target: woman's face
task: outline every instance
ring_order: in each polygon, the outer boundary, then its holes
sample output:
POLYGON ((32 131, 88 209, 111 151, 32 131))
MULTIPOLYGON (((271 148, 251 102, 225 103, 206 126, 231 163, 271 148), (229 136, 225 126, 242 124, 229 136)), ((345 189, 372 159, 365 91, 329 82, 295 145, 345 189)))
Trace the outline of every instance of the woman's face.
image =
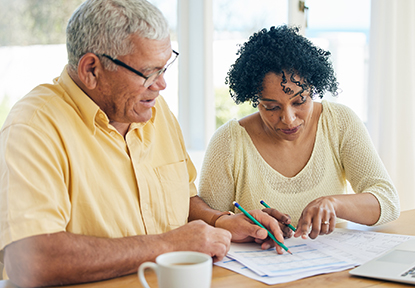
MULTIPOLYGON (((302 88, 290 81, 291 75, 286 75, 287 83, 281 84, 283 80, 281 75, 270 72, 264 77, 263 88, 259 101, 258 109, 266 130, 281 139, 291 141, 295 140, 311 127, 310 123, 313 115, 314 102, 310 96, 310 90, 303 91, 300 96, 302 88), (288 90, 287 87, 293 92, 288 94, 282 89, 288 90)), ((296 81, 300 80, 297 76, 296 81)))

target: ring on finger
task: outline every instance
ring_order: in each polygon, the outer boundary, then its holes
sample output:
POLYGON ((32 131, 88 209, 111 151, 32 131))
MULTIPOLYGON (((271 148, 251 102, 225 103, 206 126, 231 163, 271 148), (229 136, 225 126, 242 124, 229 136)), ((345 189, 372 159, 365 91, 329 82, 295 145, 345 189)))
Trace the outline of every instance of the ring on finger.
POLYGON ((329 221, 325 221, 321 223, 324 225, 329 225, 331 223, 329 221))

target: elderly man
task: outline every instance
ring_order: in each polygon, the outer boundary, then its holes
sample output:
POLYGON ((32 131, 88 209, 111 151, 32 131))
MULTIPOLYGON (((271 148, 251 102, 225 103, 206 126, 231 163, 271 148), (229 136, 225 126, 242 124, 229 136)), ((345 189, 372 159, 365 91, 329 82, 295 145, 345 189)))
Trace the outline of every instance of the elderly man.
MULTIPOLYGON (((159 92, 167 86, 162 75, 179 54, 171 48, 167 22, 158 9, 144 0, 87 0, 74 13, 68 23, 67 32, 68 64, 54 83, 39 85, 14 106, 0 133, 0 250, 4 250, 5 275, 19 286, 30 287, 88 282, 111 278, 135 272, 142 262, 152 260, 162 253, 180 250, 200 251, 221 260, 229 249, 230 241, 264 241, 267 237, 266 231, 254 225, 242 216, 226 216, 221 219, 223 229, 214 227, 219 217, 229 214, 211 209, 198 197, 194 183, 196 171, 187 153, 178 123, 159 92)), ((282 235, 277 221, 263 211, 251 212, 283 241, 282 235)))

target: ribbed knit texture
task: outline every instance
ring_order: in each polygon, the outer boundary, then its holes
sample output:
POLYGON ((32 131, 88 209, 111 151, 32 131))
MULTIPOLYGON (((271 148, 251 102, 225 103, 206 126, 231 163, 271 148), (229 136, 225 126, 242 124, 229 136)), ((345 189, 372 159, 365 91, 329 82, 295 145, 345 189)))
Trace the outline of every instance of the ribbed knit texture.
POLYGON ((240 212, 231 204, 235 200, 247 210, 264 208, 259 201, 263 200, 272 207, 291 216, 293 225, 297 225, 300 216, 306 205, 316 198, 323 196, 347 193, 347 179, 354 190, 348 193, 372 193, 379 201, 381 208, 381 215, 376 225, 385 223, 396 219, 399 215, 399 201, 397 192, 373 145, 369 135, 363 123, 351 109, 340 104, 322 101, 323 110, 319 120, 315 143, 311 157, 305 167, 295 177, 285 177, 268 165, 258 152, 246 130, 235 120, 231 120, 217 130, 209 143, 202 168, 199 190, 199 194, 206 202, 211 207, 218 210, 240 212))

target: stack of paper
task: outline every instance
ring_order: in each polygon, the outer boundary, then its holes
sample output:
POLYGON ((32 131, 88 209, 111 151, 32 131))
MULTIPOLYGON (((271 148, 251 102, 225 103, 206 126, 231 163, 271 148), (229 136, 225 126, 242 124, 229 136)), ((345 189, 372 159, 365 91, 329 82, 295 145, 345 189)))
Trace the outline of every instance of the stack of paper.
POLYGON ((232 243, 230 250, 227 258, 214 264, 234 271, 267 284, 274 284, 283 283, 319 274, 341 271, 347 269, 360 265, 383 253, 397 245, 414 237, 412 236, 380 233, 342 229, 336 229, 332 234, 318 237, 314 240, 297 238, 286 239, 285 244, 294 255, 287 253, 281 254, 277 254, 274 248, 267 250, 262 250, 258 244, 252 243, 232 243))

